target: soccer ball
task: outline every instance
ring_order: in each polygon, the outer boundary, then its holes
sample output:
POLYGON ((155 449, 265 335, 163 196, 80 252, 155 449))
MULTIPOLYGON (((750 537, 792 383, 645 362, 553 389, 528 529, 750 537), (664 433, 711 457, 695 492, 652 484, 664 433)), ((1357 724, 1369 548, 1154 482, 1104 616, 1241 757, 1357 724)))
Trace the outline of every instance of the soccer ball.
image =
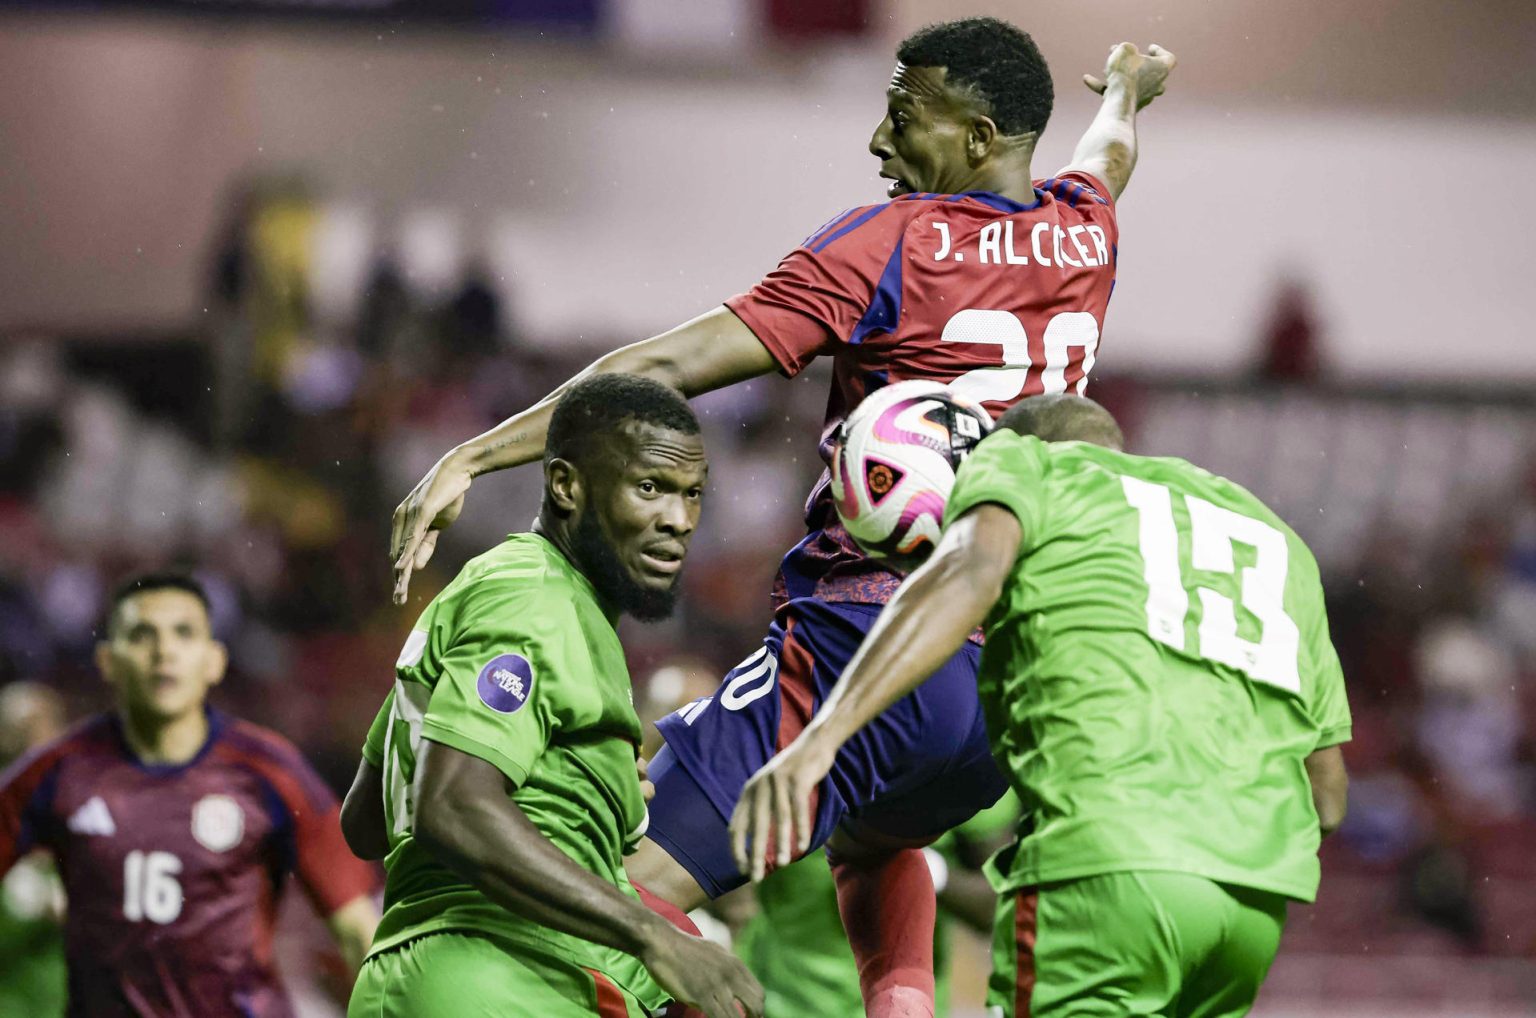
POLYGON ((913 380, 891 384, 867 396, 844 422, 835 441, 831 465, 831 489, 838 515, 848 532, 865 552, 905 570, 914 566, 938 543, 944 509, 955 480, 955 471, 974 446, 991 430, 992 420, 984 408, 936 381, 913 380))

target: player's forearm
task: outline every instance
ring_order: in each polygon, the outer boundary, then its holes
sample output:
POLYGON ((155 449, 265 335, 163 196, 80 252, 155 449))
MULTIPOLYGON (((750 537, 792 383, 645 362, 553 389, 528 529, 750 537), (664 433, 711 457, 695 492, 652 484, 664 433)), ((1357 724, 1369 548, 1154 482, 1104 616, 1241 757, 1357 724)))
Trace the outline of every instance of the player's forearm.
POLYGON ((644 376, 675 389, 687 398, 772 371, 777 365, 767 350, 746 325, 725 307, 719 307, 664 333, 605 354, 532 407, 458 447, 450 456, 460 456, 474 475, 528 463, 542 457, 551 416, 558 401, 573 385, 594 374, 623 373, 644 376))
POLYGON ((550 422, 556 403, 578 382, 593 375, 607 373, 628 373, 649 377, 675 388, 681 388, 675 364, 646 350, 651 341, 647 340, 606 354, 558 387, 529 409, 514 415, 495 427, 458 446, 450 455, 462 459, 474 476, 522 465, 542 458, 550 422))
POLYGON ((1138 147, 1135 121, 1138 103, 1136 80, 1126 75, 1114 75, 1108 79, 1100 109, 1076 147, 1069 168, 1086 170, 1103 180, 1114 198, 1118 200, 1128 183, 1137 161, 1138 147))
POLYGON ((571 860, 532 824, 517 805, 503 795, 501 802, 442 804, 417 816, 416 837, 439 859, 501 906, 536 923, 633 954, 640 954, 663 932, 670 929, 665 920, 571 860))

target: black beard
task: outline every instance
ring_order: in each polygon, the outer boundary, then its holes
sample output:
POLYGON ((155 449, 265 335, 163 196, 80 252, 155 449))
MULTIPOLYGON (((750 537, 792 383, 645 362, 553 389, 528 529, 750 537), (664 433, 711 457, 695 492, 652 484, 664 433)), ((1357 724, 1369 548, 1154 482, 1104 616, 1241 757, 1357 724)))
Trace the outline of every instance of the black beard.
POLYGON ((648 588, 637 583, 625 569, 610 545, 604 539, 592 512, 583 514, 571 537, 572 551, 579 567, 603 597, 639 621, 652 622, 668 618, 673 612, 677 596, 677 581, 663 589, 648 588))

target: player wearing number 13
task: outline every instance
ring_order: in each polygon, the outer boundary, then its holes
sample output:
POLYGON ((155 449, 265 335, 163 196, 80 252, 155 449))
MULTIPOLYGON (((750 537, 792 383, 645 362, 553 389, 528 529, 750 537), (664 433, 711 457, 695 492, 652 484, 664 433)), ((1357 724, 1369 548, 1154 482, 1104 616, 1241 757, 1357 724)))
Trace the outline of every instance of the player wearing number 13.
POLYGON ((1277 948, 1287 899, 1311 902, 1319 886, 1318 838, 1342 819, 1345 777, 1339 745, 1350 737, 1350 719, 1339 662, 1330 643, 1316 563, 1300 539, 1250 492, 1184 461, 1125 455, 1114 420, 1096 404, 1078 396, 1026 399, 1007 413, 961 468, 946 509, 946 533, 931 559, 902 585, 809 729, 748 784, 733 824, 759 843, 773 826, 791 823, 845 738, 944 661, 984 617, 987 637, 978 679, 994 753, 1021 797, 1025 812, 1018 842, 988 863, 1000 898, 990 1004, 1004 1016, 1241 1015, 1250 1007, 1277 948))
POLYGON ((30 752, 0 776, 0 875, 34 847, 53 853, 64 880, 67 903, 64 927, 70 1015, 94 1018, 285 1018, 293 1013, 273 967, 272 940, 278 900, 288 874, 294 874, 328 922, 352 970, 360 964, 379 918, 371 897, 376 872, 349 853, 342 837, 335 797, 292 745, 274 733, 206 707, 206 697, 225 671, 225 648, 211 635, 206 596, 194 581, 174 573, 132 579, 114 596, 105 638, 97 647, 97 663, 117 697, 117 710, 86 720, 65 735, 30 752))

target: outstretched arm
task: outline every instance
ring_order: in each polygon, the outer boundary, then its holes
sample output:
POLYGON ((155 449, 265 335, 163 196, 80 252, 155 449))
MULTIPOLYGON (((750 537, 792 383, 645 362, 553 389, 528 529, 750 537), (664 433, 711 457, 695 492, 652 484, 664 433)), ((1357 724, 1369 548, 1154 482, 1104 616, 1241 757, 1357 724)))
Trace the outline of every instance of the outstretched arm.
POLYGON ((412 830, 419 843, 443 863, 502 907, 542 925, 636 955, 669 993, 713 1018, 737 1018, 739 1001, 749 1018, 761 1018, 764 992, 739 961, 718 946, 684 934, 637 900, 579 865, 541 833, 510 796, 506 779, 495 766, 477 757, 429 740, 423 740, 418 761, 419 803, 412 830))
POLYGON ((450 525, 457 516, 472 479, 482 474, 540 460, 554 406, 570 387, 592 374, 627 373, 651 378, 678 390, 687 398, 770 372, 778 366, 768 350, 735 314, 721 306, 671 330, 604 355, 533 406, 446 453, 394 512, 390 554, 395 562, 395 603, 404 603, 412 570, 423 568, 433 552, 440 528, 450 525))
POLYGON ((1108 57, 1103 78, 1085 74, 1084 83, 1104 99, 1098 114, 1080 140, 1068 165, 1060 173, 1076 170, 1091 174, 1104 182, 1117 201, 1128 183, 1137 160, 1136 113, 1164 91, 1167 77, 1176 63, 1176 56, 1154 43, 1145 54, 1140 53, 1135 45, 1127 42, 1115 46, 1108 57))
POLYGON ((1015 562, 1023 535, 1017 517, 1003 507, 986 502, 965 513, 948 528, 930 559, 904 582, 882 613, 813 720, 791 745, 772 759, 746 785, 730 820, 734 855, 742 871, 758 881, 765 875, 768 838, 777 832, 777 859, 791 859, 807 850, 812 831, 809 803, 814 790, 830 769, 839 747, 853 734, 902 696, 915 689, 962 646, 995 603, 1015 562), (790 852, 792 831, 798 834, 797 852, 790 852))

